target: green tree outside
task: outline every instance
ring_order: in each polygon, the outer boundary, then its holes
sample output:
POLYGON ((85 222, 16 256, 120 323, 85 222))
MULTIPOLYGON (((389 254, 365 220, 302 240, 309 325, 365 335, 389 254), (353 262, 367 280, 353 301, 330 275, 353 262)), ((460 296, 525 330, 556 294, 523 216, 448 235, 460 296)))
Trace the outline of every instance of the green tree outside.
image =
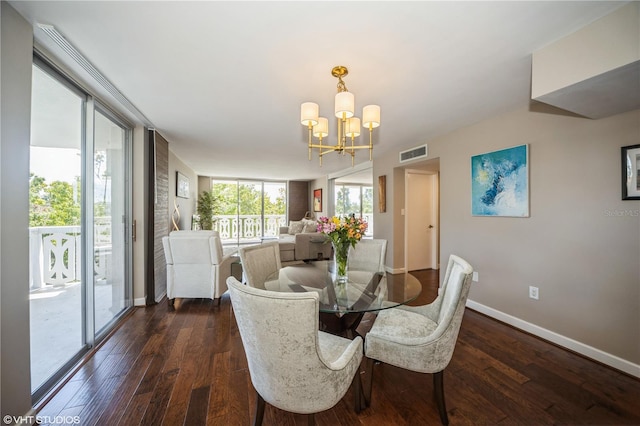
POLYGON ((57 181, 47 184, 45 178, 32 174, 30 175, 30 190, 29 194, 30 202, 30 226, 63 226, 80 225, 81 213, 80 203, 76 199, 79 193, 79 183, 77 180, 75 192, 73 185, 67 182, 57 181))

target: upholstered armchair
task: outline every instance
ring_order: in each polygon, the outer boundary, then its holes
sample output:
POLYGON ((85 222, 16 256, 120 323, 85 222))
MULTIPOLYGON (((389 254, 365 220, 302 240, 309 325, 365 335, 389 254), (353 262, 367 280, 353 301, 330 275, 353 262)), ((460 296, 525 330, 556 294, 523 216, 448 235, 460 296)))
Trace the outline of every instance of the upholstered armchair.
POLYGON ((366 336, 365 347, 365 354, 367 358, 367 374, 371 374, 365 396, 366 401, 370 402, 373 377, 374 360, 419 373, 432 373, 436 401, 442 423, 448 425, 448 418, 444 396, 443 374, 452 357, 463 316, 470 286, 473 269, 466 261, 451 254, 440 293, 432 304, 416 307, 406 306, 380 311, 370 331, 366 336))
POLYGON ((279 246, 277 242, 264 243, 264 244, 241 247, 239 253, 243 268, 243 273, 249 286, 259 288, 265 289, 265 283, 268 277, 280 269, 281 265, 279 246))
POLYGON ((216 231, 172 231, 169 236, 162 238, 167 266, 167 298, 172 305, 176 298, 201 298, 218 299, 219 304, 221 295, 227 290, 226 278, 231 275, 231 265, 233 261, 232 255, 224 255, 221 241, 216 231))
POLYGON ((256 414, 254 424, 261 425, 266 403, 283 410, 295 413, 310 415, 308 423, 313 424, 313 414, 332 408, 342 399, 353 382, 355 389, 355 410, 360 411, 361 391, 359 368, 362 357, 362 337, 351 340, 319 331, 318 316, 319 305, 317 292, 290 293, 269 291, 243 285, 231 276, 227 281, 233 308, 248 362, 250 377, 257 394, 256 414))
POLYGON ((357 243, 355 247, 350 247, 348 257, 348 269, 356 271, 367 271, 385 273, 385 263, 387 240, 383 239, 363 239, 357 243))

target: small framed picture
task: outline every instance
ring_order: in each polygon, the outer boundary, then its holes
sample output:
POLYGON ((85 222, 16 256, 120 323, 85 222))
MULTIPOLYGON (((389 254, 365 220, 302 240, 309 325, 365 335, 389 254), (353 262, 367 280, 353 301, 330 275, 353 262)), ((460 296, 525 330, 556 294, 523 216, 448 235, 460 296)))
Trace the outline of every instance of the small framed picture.
POLYGON ((386 212, 386 175, 381 175, 378 180, 379 186, 378 188, 379 192, 379 196, 378 200, 379 204, 379 212, 382 213, 386 212))
POLYGON ((622 170, 622 200, 640 200, 640 144, 623 147, 621 149, 621 158, 622 162, 621 166, 622 170))
POLYGON ((322 189, 315 189, 313 192, 313 206, 314 212, 321 212, 322 210, 322 189))
POLYGON ((189 198, 189 179, 184 175, 178 171, 176 173, 176 196, 183 198, 189 198))

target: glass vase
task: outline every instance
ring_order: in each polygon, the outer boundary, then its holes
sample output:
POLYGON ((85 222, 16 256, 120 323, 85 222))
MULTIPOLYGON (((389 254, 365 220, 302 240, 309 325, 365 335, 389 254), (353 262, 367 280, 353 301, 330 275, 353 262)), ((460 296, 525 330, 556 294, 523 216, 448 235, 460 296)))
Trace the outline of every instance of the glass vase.
POLYGON ((335 280, 336 284, 346 284, 348 280, 347 272, 348 266, 348 258, 349 248, 351 244, 349 241, 332 241, 334 257, 335 273, 335 280))

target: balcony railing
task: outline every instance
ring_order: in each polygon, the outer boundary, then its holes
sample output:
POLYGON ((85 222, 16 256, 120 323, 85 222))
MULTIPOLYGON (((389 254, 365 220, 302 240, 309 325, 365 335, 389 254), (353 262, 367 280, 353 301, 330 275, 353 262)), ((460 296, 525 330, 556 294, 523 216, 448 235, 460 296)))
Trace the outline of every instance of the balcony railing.
MULTIPOLYGON (((263 223, 260 215, 220 215, 215 217, 214 226, 214 230, 218 231, 223 243, 230 244, 238 242, 243 243, 257 241, 264 237, 277 237, 279 233, 279 227, 283 226, 287 226, 285 215, 265 215, 263 223)), ((364 220, 368 222, 367 236, 373 236, 373 213, 367 213, 363 215, 364 220)))
POLYGON ((234 243, 239 241, 241 243, 257 241, 264 237, 277 237, 279 233, 279 227, 287 225, 285 215, 265 215, 263 220, 263 215, 220 215, 215 217, 214 229, 219 232, 222 243, 234 243))
MULTIPOLYGON (((30 228, 30 289, 35 290, 48 285, 62 285, 81 280, 81 238, 81 226, 48 226, 30 228)), ((263 217, 259 215, 222 215, 217 217, 213 228, 220 233, 223 243, 230 244, 256 242, 265 237, 277 237, 279 233, 279 227, 287 225, 285 215, 267 215, 263 217)), ((96 281, 107 279, 111 257, 111 225, 109 217, 99 217, 94 221, 94 272, 96 281)), ((373 235, 373 214, 365 214, 364 219, 370 224, 366 235, 373 235)))
MULTIPOLYGON (((81 226, 46 226, 29 228, 30 234, 29 254, 30 258, 30 277, 29 286, 30 290, 36 290, 48 285, 62 285, 81 280, 81 226)), ((111 259, 111 226, 109 217, 99 217, 94 220, 94 276, 97 281, 106 280, 109 269, 108 264, 111 259)))

